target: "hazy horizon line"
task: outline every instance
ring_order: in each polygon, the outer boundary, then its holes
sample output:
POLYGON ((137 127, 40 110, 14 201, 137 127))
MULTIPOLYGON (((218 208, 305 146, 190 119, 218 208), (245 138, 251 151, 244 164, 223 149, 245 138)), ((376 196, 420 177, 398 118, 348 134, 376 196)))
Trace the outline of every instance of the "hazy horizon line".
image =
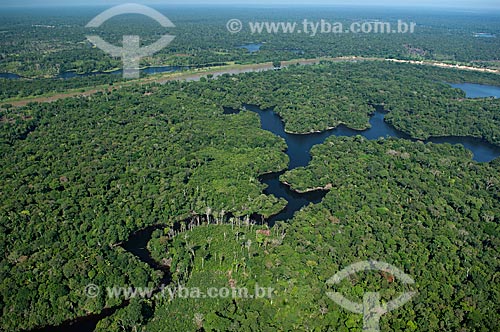
MULTIPOLYGON (((318 3, 306 4, 294 3, 290 4, 280 3, 272 3, 266 4, 260 3, 256 4, 248 3, 231 3, 215 2, 210 4, 206 3, 170 3, 148 2, 143 2, 142 4, 155 7, 198 7, 202 8, 213 7, 217 8, 224 7, 229 9, 234 8, 301 8, 305 7, 310 8, 337 8, 341 7, 348 8, 381 8, 404 9, 418 8, 419 9, 436 9, 479 10, 496 10, 500 11, 500 6, 496 6, 491 7, 487 5, 483 6, 470 6, 450 4, 396 4, 371 4, 342 3, 334 4, 318 3)), ((68 2, 57 4, 53 3, 37 4, 4 4, 0 3, 0 8, 63 8, 86 7, 110 7, 124 2, 112 1, 107 3, 68 3, 68 2)))

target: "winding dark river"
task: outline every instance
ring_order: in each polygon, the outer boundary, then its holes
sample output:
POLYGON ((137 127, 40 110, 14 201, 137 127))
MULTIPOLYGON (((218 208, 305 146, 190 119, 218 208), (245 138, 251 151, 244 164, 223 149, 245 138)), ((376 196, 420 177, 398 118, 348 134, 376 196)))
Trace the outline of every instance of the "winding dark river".
MULTIPOLYGON (((385 112, 379 107, 370 119, 371 128, 361 131, 354 130, 342 125, 334 129, 322 132, 303 135, 285 133, 283 120, 273 110, 262 110, 255 106, 245 105, 246 109, 259 114, 261 121, 261 128, 285 139, 288 148, 286 152, 290 160, 288 170, 307 166, 311 160, 310 151, 313 146, 322 143, 330 136, 353 136, 360 135, 370 140, 375 140, 381 137, 392 137, 416 141, 408 135, 399 131, 384 121, 385 112)), ((288 204, 285 210, 267 220, 271 226, 276 222, 291 219, 294 213, 310 203, 318 204, 327 192, 320 190, 301 194, 292 190, 286 185, 279 181, 279 177, 283 172, 262 175, 259 180, 268 185, 264 194, 270 194, 287 200, 288 204)), ((424 142, 438 143, 461 144, 472 152, 474 160, 480 162, 488 162, 500 156, 500 147, 491 144, 481 139, 469 137, 440 137, 430 139, 424 142)))
MULTIPOLYGON (((302 135, 285 133, 284 124, 280 117, 273 110, 262 110, 255 106, 245 105, 247 110, 257 113, 261 120, 261 128, 285 139, 288 148, 286 152, 290 160, 288 170, 307 166, 311 160, 310 151, 313 146, 322 143, 330 136, 353 136, 360 135, 370 140, 374 140, 383 137, 394 137, 404 139, 411 139, 408 135, 395 129, 384 121, 385 112, 379 107, 370 119, 371 128, 361 131, 350 129, 342 125, 334 129, 323 132, 302 135)), ((320 190, 301 194, 293 191, 286 185, 279 181, 279 177, 283 172, 262 175, 259 179, 268 186, 264 193, 285 199, 288 203, 286 208, 278 214, 265 220, 271 227, 278 221, 284 221, 292 218, 295 213, 308 204, 318 204, 328 192, 320 190)), ((151 268, 165 272, 161 283, 167 285, 171 280, 171 275, 169 269, 157 263, 151 256, 147 248, 147 244, 155 230, 163 228, 163 226, 152 226, 134 233, 122 247, 138 257, 141 261, 146 262, 151 268)), ((500 156, 500 148, 480 139, 465 137, 444 137, 430 139, 425 142, 457 144, 461 144, 473 152, 474 160, 481 162, 488 162, 500 156)), ((117 310, 126 306, 129 302, 124 302, 121 306, 103 310, 100 314, 79 318, 56 327, 49 327, 33 330, 39 332, 50 332, 54 331, 65 332, 90 332, 94 330, 99 320, 111 315, 117 310)), ((500 88, 491 86, 469 85, 455 85, 464 90, 469 98, 491 96, 500 95, 500 88)), ((224 114, 234 114, 240 111, 226 109, 224 114)), ((179 228, 179 224, 174 225, 174 229, 179 228)))

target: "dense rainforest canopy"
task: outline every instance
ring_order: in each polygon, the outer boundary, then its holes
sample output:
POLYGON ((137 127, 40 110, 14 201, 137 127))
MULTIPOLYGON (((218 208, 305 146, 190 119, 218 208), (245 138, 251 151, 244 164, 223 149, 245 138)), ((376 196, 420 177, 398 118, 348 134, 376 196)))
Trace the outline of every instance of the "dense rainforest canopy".
MULTIPOLYGON (((233 222, 257 213, 267 218, 284 208, 286 201, 264 193, 258 175, 287 169, 286 142, 261 129, 256 113, 224 114, 224 107, 241 108, 245 103, 274 108, 282 116, 288 131, 306 133, 343 124, 356 129, 366 128, 375 105, 384 105, 389 122, 417 138, 439 135, 477 136, 499 145, 498 99, 470 100, 444 82, 499 83, 499 76, 383 62, 355 63, 328 63, 190 82, 175 82, 127 87, 115 91, 1 110, 0 248, 4 255, 0 263, 1 330, 13 331, 58 323, 120 304, 121 300, 107 298, 104 293, 94 299, 84 296, 86 284, 136 286, 156 285, 162 276, 119 245, 133 232, 151 225, 164 225, 165 231, 157 231, 148 247, 157 261, 171 261, 174 282, 201 287, 228 285, 274 287, 273 297, 258 299, 177 300, 132 300, 129 305, 99 323, 100 331, 136 330, 161 331, 168 327, 181 331, 212 330, 361 330, 362 317, 341 309, 326 296, 326 280, 348 264, 365 259, 379 259, 399 267, 417 280, 412 289, 419 292, 410 305, 382 317, 382 330, 435 331, 492 331, 499 327, 498 277, 500 162, 476 163, 464 148, 391 139, 333 138, 313 149, 313 163, 282 175, 282 179, 299 191, 317 187, 331 188, 322 203, 304 208, 291 220, 271 228, 233 222), (167 235, 174 221, 202 216, 229 223, 201 226, 173 237, 167 235)), ((337 286, 337 290, 358 301, 367 290, 381 290, 386 301, 406 287, 388 277, 376 273, 359 276, 337 286)))
POLYGON ((256 178, 260 174, 286 168, 287 158, 281 151, 286 148, 283 141, 259 129, 257 116, 249 113, 228 117, 222 115, 223 109, 214 104, 176 90, 176 85, 162 90, 143 88, 84 98, 67 99, 50 104, 36 104, 2 115, 1 224, 1 251, 5 253, 1 263, 2 328, 10 330, 25 329, 36 325, 53 324, 118 304, 104 299, 89 300, 83 294, 84 286, 90 282, 102 285, 127 284, 143 286, 153 282, 156 274, 130 254, 115 246, 132 232, 149 225, 164 224, 195 214, 204 214, 208 208, 244 216, 257 212, 266 215, 274 214, 284 207, 285 202, 262 194, 263 186, 256 178), (148 95, 155 90, 155 96, 148 95))
MULTIPOLYGON (((253 63, 300 58, 351 56, 409 59, 422 59, 473 64, 477 66, 498 67, 500 38, 480 38, 475 34, 481 32, 500 36, 495 12, 473 15, 467 12, 445 12, 421 9, 393 10, 390 16, 385 8, 309 8, 303 7, 289 8, 285 11, 278 8, 248 8, 244 11, 239 9, 154 6, 176 25, 167 32, 177 37, 171 45, 153 56, 143 59, 142 65, 197 65, 228 62, 253 63), (319 33, 314 36, 296 33, 252 33, 248 22, 294 22, 300 25, 304 19, 315 22, 322 20, 333 23, 339 22, 347 26, 353 22, 360 21, 380 20, 397 24, 397 17, 418 24, 415 33, 398 34, 374 33, 365 34, 349 33, 334 34, 328 33, 319 33), (240 33, 232 34, 226 30, 226 21, 235 17, 246 25, 240 33), (258 52, 250 52, 238 46, 255 43, 263 44, 258 52)), ((121 45, 123 35, 139 35, 144 46, 150 44, 168 31, 154 21, 146 17, 134 15, 116 17, 101 29, 87 29, 84 25, 108 7, 97 7, 67 8, 54 12, 52 8, 30 10, 7 9, 0 14, 0 50, 0 73, 5 72, 15 73, 27 77, 39 77, 54 76, 69 71, 83 73, 111 70, 121 66, 120 59, 112 58, 88 42, 85 35, 96 33, 111 43, 121 45)))
POLYGON ((225 75, 217 80, 188 85, 187 89, 205 98, 216 101, 228 106, 239 107, 243 104, 255 104, 264 109, 273 108, 284 119, 286 131, 296 133, 306 133, 325 130, 343 124, 354 129, 365 129, 369 127, 369 117, 375 111, 375 107, 381 105, 388 111, 387 120, 398 129, 418 139, 425 139, 431 136, 471 136, 483 138, 494 144, 500 145, 500 99, 466 99, 463 90, 451 88, 446 82, 477 82, 500 86, 500 75, 471 72, 463 72, 450 69, 375 61, 363 61, 361 62, 341 62, 337 63, 325 62, 317 66, 293 66, 285 69, 234 76, 225 75))
MULTIPOLYGON (((262 233, 248 227, 242 229, 226 226, 197 228, 168 242, 163 234, 157 233, 151 244, 155 252, 165 253, 157 258, 172 258, 175 269, 188 286, 206 288, 228 286, 231 280, 252 290, 256 282, 263 287, 274 287, 273 297, 269 299, 161 299, 146 331, 162 331, 166 325, 177 331, 196 331, 200 325, 210 331, 274 330, 341 331, 361 331, 362 316, 345 311, 325 295, 329 288, 325 282, 338 271, 356 261, 372 259, 385 261, 401 267, 415 279, 416 284, 409 288, 419 292, 411 303, 383 317, 381 323, 381 331, 492 331, 497 329, 499 317, 498 255, 500 171, 498 161, 491 164, 478 164, 470 160, 470 154, 463 149, 447 145, 423 144, 394 139, 367 140, 361 137, 334 138, 314 148, 312 165, 285 174, 282 178, 299 190, 331 184, 331 189, 321 204, 311 205, 298 213, 289 223, 279 224, 260 240, 255 237, 262 233)), ((335 289, 360 304, 366 291, 379 291, 387 302, 407 288, 399 281, 378 272, 355 275, 335 289)), ((126 308, 121 315, 103 322, 103 326, 122 323, 126 308)))

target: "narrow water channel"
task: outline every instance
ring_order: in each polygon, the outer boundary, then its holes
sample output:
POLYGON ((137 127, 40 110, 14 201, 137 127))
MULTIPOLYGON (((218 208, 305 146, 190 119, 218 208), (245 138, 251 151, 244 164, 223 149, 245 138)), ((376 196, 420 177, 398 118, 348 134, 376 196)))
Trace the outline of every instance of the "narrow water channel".
MULTIPOLYGON (((371 128, 361 131, 350 129, 342 125, 334 129, 323 132, 302 135, 285 133, 283 120, 273 110, 262 110, 255 106, 245 105, 246 110, 257 113, 260 117, 261 128, 285 139, 288 147, 286 152, 290 160, 288 170, 307 166, 311 160, 310 151, 313 146, 322 143, 330 136, 353 136, 360 135, 370 140, 375 140, 381 137, 392 137, 404 139, 411 139, 408 135, 395 129, 384 121, 385 112, 379 107, 370 119, 371 128)), ((285 171, 263 175, 259 179, 268 186, 264 193, 286 199, 288 203, 286 208, 278 214, 264 221, 272 226, 278 221, 284 221, 292 218, 295 213, 308 204, 318 204, 328 192, 320 190, 301 194, 293 191, 286 185, 280 182, 279 177, 285 171)), ((122 247, 138 257, 141 261, 146 262, 151 268, 165 272, 162 283, 166 285, 171 281, 169 269, 159 265, 150 255, 146 247, 154 231, 164 226, 152 226, 134 233, 122 247)), ((488 162, 500 156, 500 148, 480 139, 465 137, 430 138, 427 142, 440 143, 461 144, 473 152, 474 160, 480 162, 488 162)), ((90 332, 94 330, 99 320, 112 315, 117 310, 127 305, 127 301, 120 306, 103 310, 100 314, 79 318, 56 327, 47 327, 31 331, 39 332, 90 332)), ((225 114, 232 114, 240 112, 226 108, 225 114)), ((178 229, 180 223, 173 226, 178 229)))
MULTIPOLYGON (((371 128, 361 131, 354 130, 342 125, 334 129, 322 132, 302 135, 286 133, 282 119, 273 110, 262 110, 255 106, 245 105, 247 110, 257 113, 261 120, 261 128, 285 139, 288 148, 286 152, 290 160, 288 170, 307 166, 311 160, 310 150, 315 145, 323 143, 329 136, 353 136, 360 135, 370 140, 375 140, 381 137, 391 137, 416 141, 408 135, 399 131, 384 121, 385 113, 382 108, 378 108, 370 119, 371 128)), ((266 220, 271 226, 280 221, 291 219, 296 211, 309 204, 318 204, 328 192, 320 190, 301 194, 292 190, 286 185, 280 182, 279 178, 284 172, 267 174, 260 177, 260 180, 268 186, 264 193, 285 199, 288 203, 286 208, 278 214, 266 220)), ((488 162, 500 156, 500 147, 491 144, 481 139, 466 137, 442 137, 438 138, 432 138, 425 142, 439 143, 461 144, 473 153, 475 162, 488 162)), ((234 113, 235 111, 226 110, 226 113, 234 113)))

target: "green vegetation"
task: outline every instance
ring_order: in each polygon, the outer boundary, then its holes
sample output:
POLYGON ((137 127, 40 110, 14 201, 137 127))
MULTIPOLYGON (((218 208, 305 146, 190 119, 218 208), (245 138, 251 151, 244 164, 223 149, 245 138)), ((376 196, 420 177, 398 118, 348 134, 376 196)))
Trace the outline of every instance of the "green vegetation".
POLYGON ((96 75, 98 76, 79 77, 68 79, 61 79, 43 78, 32 80, 18 79, 20 80, 4 79, 0 78, 0 85, 2 88, 0 91, 0 100, 3 100, 13 98, 23 98, 42 95, 49 93, 61 93, 73 89, 93 87, 100 85, 107 85, 111 86, 117 82, 123 81, 122 77, 117 75, 96 75))
MULTIPOLYGON (((262 192, 266 187, 258 181, 258 175, 287 169, 286 142, 260 129, 257 115, 249 111, 224 116, 223 107, 242 108, 245 103, 275 109, 283 119, 289 132, 307 133, 343 125, 357 129, 366 129, 376 105, 384 105, 389 123, 417 138, 447 135, 478 136, 500 146, 499 99, 466 100, 464 93, 443 82, 470 82, 500 85, 499 75, 372 61, 299 66, 191 82, 133 85, 108 92, 17 108, 6 105, 0 114, 0 251, 4 253, 0 263, 0 330, 14 331, 62 322, 123 304, 121 300, 107 298, 105 291, 92 300, 84 295, 84 287, 92 282, 104 289, 109 286, 157 287, 162 275, 120 246, 133 232, 157 224, 166 228, 155 233, 148 247, 156 261, 170 264, 174 282, 187 287, 274 287, 271 299, 182 299, 135 300, 98 324, 99 331, 164 331, 166 327, 176 331, 315 330, 360 331, 362 318, 338 307, 326 295, 326 280, 350 263, 368 259, 380 259, 401 268, 415 279, 417 295, 410 304, 381 318, 383 331, 498 331, 500 290, 498 285, 500 161, 476 164, 464 148, 387 139, 371 142, 361 138, 333 138, 312 150, 313 160, 309 166, 285 173, 280 179, 300 191, 318 187, 332 187, 322 203, 304 208, 288 223, 280 223, 271 229, 247 223, 252 213, 268 217, 281 211, 287 202, 262 192), (203 216, 214 222, 171 236, 169 230, 176 221, 203 216)), ((196 64, 231 61, 258 62, 282 60, 299 56, 284 44, 303 49, 306 57, 343 55, 390 56, 448 60, 497 59, 498 40, 469 39, 470 28, 453 27, 456 39, 441 36, 429 37, 437 28, 427 27, 423 35, 394 37, 398 42, 381 35, 305 38, 294 35, 287 42, 274 35, 258 36, 266 44, 255 55, 234 47, 256 39, 245 32, 230 40, 224 30, 225 20, 221 15, 194 22, 187 16, 180 16, 178 43, 145 63, 196 64)), ((33 76, 55 75, 62 70, 112 69, 117 63, 80 41, 83 33, 77 24, 67 29, 34 26, 23 30, 27 21, 20 20, 20 32, 6 31, 0 68, 33 76), (54 44, 46 42, 61 34, 65 37, 54 44)), ((18 97, 115 82, 120 78, 98 76, 75 80, 1 80, 1 98, 18 97)), ((346 281, 335 289, 358 302, 366 291, 381 291, 385 302, 407 288, 387 275, 368 273, 346 281)), ((104 37, 133 31, 122 21, 104 37)), ((47 24, 61 27, 68 18, 51 18, 47 24)), ((143 34, 151 32, 149 25, 143 25, 143 34)))
POLYGON ((94 32, 113 44, 120 45, 123 35, 139 35, 144 45, 150 44, 167 32, 177 37, 172 44, 152 57, 144 58, 141 65, 197 65, 235 61, 239 63, 257 63, 275 60, 287 60, 297 58, 313 58, 325 56, 364 56, 371 57, 437 60, 453 63, 469 63, 479 66, 498 66, 500 42, 496 13, 482 13, 478 15, 457 12, 447 13, 437 11, 393 10, 389 16, 386 10, 342 8, 290 8, 284 12, 279 9, 231 9, 185 8, 177 7, 158 7, 177 27, 166 30, 150 18, 139 16, 128 16, 116 17, 99 29, 88 29, 84 26, 106 7, 88 7, 59 9, 56 16, 52 9, 10 9, 2 12, 0 23, 0 72, 11 72, 27 77, 39 77, 54 76, 67 71, 85 73, 115 69, 121 66, 120 60, 110 57, 100 50, 92 47, 85 36, 94 32), (361 34, 351 33, 343 34, 319 33, 313 37, 303 33, 286 34, 270 33, 252 34, 247 22, 271 21, 278 22, 296 22, 299 26, 306 17, 310 22, 322 20, 343 23, 347 29, 352 22, 371 20, 387 21, 397 25, 397 17, 418 24, 414 34, 361 34), (226 28, 227 18, 238 18, 246 25, 239 34, 230 34, 226 28), (252 43, 263 43, 261 51, 253 53, 236 47, 252 43), (498 38, 478 38, 473 36, 479 31, 496 34, 498 38))
POLYGON ((287 163, 283 141, 260 129, 256 115, 248 113, 224 117, 222 108, 200 98, 194 98, 180 91, 178 83, 163 87, 140 87, 84 98, 65 99, 51 104, 35 104, 3 113, 1 123, 0 242, 4 255, 0 264, 0 288, 2 313, 1 328, 5 330, 19 330, 47 324, 58 324, 64 320, 98 312, 104 307, 116 306, 120 300, 108 300, 103 296, 89 300, 82 291, 90 281, 103 287, 114 285, 156 285, 158 274, 116 245, 127 238, 131 233, 148 225, 165 224, 196 214, 205 214, 209 207, 215 215, 224 210, 238 216, 250 215, 256 212, 268 216, 282 210, 285 201, 261 194, 264 186, 257 181, 258 174, 284 169, 287 163))
POLYGON ((464 72, 448 69, 373 61, 341 62, 337 63, 325 62, 319 65, 307 66, 293 66, 279 70, 233 76, 225 75, 216 80, 187 85, 186 89, 205 98, 236 108, 244 104, 255 104, 263 109, 272 108, 283 118, 287 132, 306 133, 314 131, 322 131, 343 124, 354 129, 365 129, 369 127, 369 117, 375 110, 375 105, 383 105, 389 112, 386 118, 392 125, 418 139, 425 139, 431 136, 471 136, 483 138, 494 144, 500 145, 500 99, 476 100, 467 100, 463 91, 453 88, 442 82, 474 82, 500 86, 500 75, 472 72, 464 72))
POLYGON ((425 95, 423 98, 410 101, 403 98, 388 101, 385 107, 391 110, 389 114, 385 119, 388 123, 418 139, 427 139, 432 136, 467 136, 483 138, 496 145, 500 145, 500 112, 498 111, 500 107, 500 99, 495 99, 476 101, 478 100, 454 99, 448 100, 438 97, 429 96, 425 95))
MULTIPOLYGON (((162 257, 167 250, 172 261, 171 268, 174 272, 173 287, 179 284, 185 287, 199 287, 201 294, 207 294, 210 287, 234 289, 238 300, 231 297, 207 299, 183 298, 179 296, 172 300, 167 294, 156 302, 155 315, 146 330, 161 331, 167 326, 171 331, 193 331, 202 327, 207 330, 226 330, 257 326, 253 318, 273 312, 268 298, 246 298, 243 292, 238 293, 240 288, 248 289, 248 295, 257 296, 256 287, 268 289, 274 287, 274 281, 266 266, 269 262, 267 255, 271 249, 280 246, 285 235, 278 226, 270 230, 264 227, 257 227, 247 224, 236 223, 231 225, 211 225, 207 227, 200 227, 177 236, 171 241, 165 241, 165 237, 158 234, 152 241, 152 246, 163 248, 162 257), (164 313, 165 317, 160 317, 159 313, 164 313)), ((267 323, 271 320, 269 315, 267 323)))
MULTIPOLYGON (((176 282, 187 287, 227 287, 231 284, 252 289, 255 282, 275 289, 271 299, 183 299, 158 301, 153 316, 143 330, 162 331, 167 327, 176 331, 197 331, 202 327, 207 331, 278 330, 361 331, 362 317, 342 309, 326 296, 329 287, 324 283, 338 271, 354 262, 371 259, 382 260, 400 267, 415 279, 416 284, 409 288, 419 292, 410 303, 382 317, 381 326, 382 331, 492 331, 497 329, 499 319, 498 286, 498 257, 500 170, 499 163, 479 164, 471 161, 469 152, 462 148, 445 145, 424 144, 392 139, 368 141, 360 137, 348 138, 330 138, 325 144, 314 147, 312 165, 285 174, 282 178, 300 190, 332 183, 333 187, 321 204, 312 205, 299 212, 289 224, 279 224, 259 240, 257 230, 222 225, 198 228, 179 235, 171 242, 159 231, 149 244, 158 259, 171 259, 176 282)), ((379 291, 386 302, 408 289, 389 275, 381 273, 359 273, 334 289, 359 303, 366 291, 379 291)))
MULTIPOLYGON (((239 108, 244 104, 254 104, 264 108, 273 108, 283 118, 288 132, 305 133, 325 130, 343 124, 351 128, 361 130, 369 127, 369 118, 378 104, 390 112, 386 117, 388 123, 417 139, 426 139, 432 136, 470 136, 482 138, 500 146, 500 99, 478 100, 466 99, 463 91, 451 88, 446 82, 455 83, 472 82, 500 86, 500 75, 486 73, 462 71, 432 67, 374 61, 350 62, 324 62, 319 65, 293 66, 272 71, 232 75, 227 74, 215 79, 203 80, 197 84, 179 83, 187 91, 224 106, 239 108)), ((49 91, 59 91, 91 85, 95 81, 90 77, 80 79, 60 80, 49 79, 29 81, 20 80, 9 82, 3 91, 5 98, 35 95, 49 91)), ((119 81, 119 77, 100 76, 99 84, 110 84, 119 81)))

